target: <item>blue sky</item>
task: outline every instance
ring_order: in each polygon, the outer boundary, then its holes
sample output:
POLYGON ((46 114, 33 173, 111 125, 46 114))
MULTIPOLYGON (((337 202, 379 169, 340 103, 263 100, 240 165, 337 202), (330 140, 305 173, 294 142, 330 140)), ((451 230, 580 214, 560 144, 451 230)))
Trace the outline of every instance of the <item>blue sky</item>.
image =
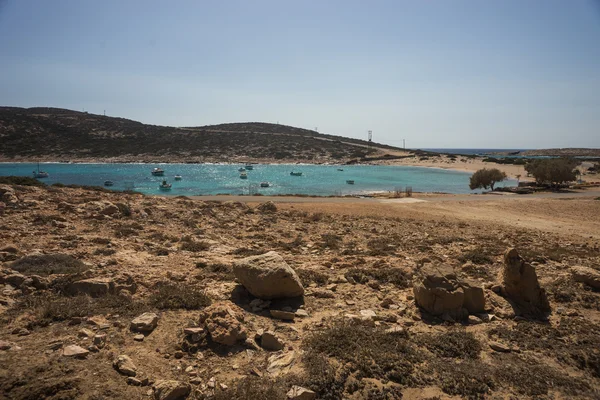
POLYGON ((591 0, 413 1, 306 0, 302 1, 270 0, 174 1, 0 0, 0 105, 62 107, 127 118, 160 125, 187 126, 246 121, 278 122, 349 137, 365 138, 370 129, 375 141, 398 145, 406 138, 408 147, 497 148, 600 147, 600 2, 591 0))

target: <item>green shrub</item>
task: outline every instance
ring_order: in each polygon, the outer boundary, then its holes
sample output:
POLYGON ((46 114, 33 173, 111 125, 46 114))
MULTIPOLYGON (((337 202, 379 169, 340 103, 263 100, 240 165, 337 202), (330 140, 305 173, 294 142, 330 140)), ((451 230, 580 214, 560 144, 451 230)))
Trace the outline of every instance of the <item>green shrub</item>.
POLYGON ((472 333, 461 330, 452 330, 447 332, 436 334, 425 334, 418 337, 418 342, 424 345, 428 350, 441 357, 458 358, 464 358, 477 359, 482 349, 480 342, 476 339, 472 333))
POLYGON ((179 309, 196 310, 201 309, 211 304, 210 298, 201 290, 193 286, 187 284, 181 283, 176 284, 172 283, 164 283, 159 285, 157 291, 151 294, 149 300, 150 304, 159 309, 179 309))
POLYGON ((40 275, 63 274, 72 274, 81 273, 89 268, 82 262, 69 255, 63 254, 48 254, 46 255, 38 255, 26 256, 13 262, 11 268, 26 275, 40 275))
POLYGON ((0 176, 0 184, 14 185, 29 186, 37 186, 39 187, 46 186, 44 183, 34 178, 29 177, 17 176, 0 176))

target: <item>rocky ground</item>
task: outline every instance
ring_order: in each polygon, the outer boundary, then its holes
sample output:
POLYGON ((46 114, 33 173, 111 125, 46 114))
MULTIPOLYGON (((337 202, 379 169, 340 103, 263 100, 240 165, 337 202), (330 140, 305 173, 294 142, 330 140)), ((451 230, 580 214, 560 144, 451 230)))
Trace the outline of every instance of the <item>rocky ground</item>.
POLYGON ((468 218, 469 206, 481 212, 484 202, 429 205, 425 203, 397 205, 380 203, 348 205, 217 202, 115 193, 99 190, 0 185, 0 287, 0 397, 14 399, 180 399, 287 399, 600 398, 600 225, 600 201, 594 199, 503 201, 504 220, 468 218), (557 229, 565 215, 578 232, 557 229), (526 217, 524 226, 512 221, 522 212, 526 217), (558 221, 556 226, 534 224, 538 220, 558 221))

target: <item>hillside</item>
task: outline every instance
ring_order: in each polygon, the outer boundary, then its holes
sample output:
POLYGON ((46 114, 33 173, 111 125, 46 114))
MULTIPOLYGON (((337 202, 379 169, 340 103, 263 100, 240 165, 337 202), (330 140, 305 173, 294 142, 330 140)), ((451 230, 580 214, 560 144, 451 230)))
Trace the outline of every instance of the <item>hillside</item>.
POLYGON ((144 124, 136 121, 55 108, 32 108, 0 107, 0 158, 6 160, 90 160, 192 162, 254 161, 307 162, 343 162, 367 156, 383 156, 386 150, 397 150, 385 145, 375 145, 377 149, 369 148, 366 141, 322 134, 314 131, 282 125, 253 122, 182 128, 144 124))
POLYGON ((571 157, 575 156, 584 157, 600 157, 600 149, 594 148, 557 148, 553 149, 546 149, 530 150, 520 153, 525 156, 564 156, 571 157))

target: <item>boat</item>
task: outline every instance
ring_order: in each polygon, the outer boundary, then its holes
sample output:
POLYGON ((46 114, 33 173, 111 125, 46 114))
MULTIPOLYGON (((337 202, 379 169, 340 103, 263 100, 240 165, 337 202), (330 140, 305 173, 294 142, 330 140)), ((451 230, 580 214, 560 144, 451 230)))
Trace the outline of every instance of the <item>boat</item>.
POLYGON ((247 170, 253 170, 253 165, 246 165, 245 168, 247 170))
POLYGON ((353 180, 346 180, 346 183, 351 185, 355 184, 355 181, 353 180))
POLYGON ((182 180, 182 176, 180 175, 175 175, 174 178, 175 181, 180 181, 182 180))
POLYGON ((152 173, 153 176, 164 176, 164 170, 163 170, 160 168, 154 168, 151 173, 152 173))
POLYGON ((33 173, 34 178, 48 178, 49 176, 50 175, 46 172, 40 170, 39 167, 39 163, 37 163, 37 171, 34 170, 33 173))
POLYGON ((237 170, 240 172, 245 172, 246 170, 246 169, 242 167, 237 170))
POLYGON ((165 191, 170 191, 172 187, 172 185, 166 182, 168 181, 164 180, 163 180, 161 184, 159 185, 159 189, 165 191))
POLYGON ((261 182, 260 184, 260 188, 261 187, 265 188, 270 187, 270 183, 268 182, 261 182))
POLYGON ((248 177, 246 172, 241 172, 240 174, 240 178, 243 179, 247 179, 248 177))
POLYGON ((291 174, 289 175, 294 176, 302 176, 302 172, 295 172, 293 171, 289 173, 291 174))
POLYGON ((104 186, 113 186, 114 184, 114 182, 110 180, 108 180, 104 182, 104 186))
POLYGON ((337 171, 344 171, 344 169, 340 168, 338 168, 337 171))

